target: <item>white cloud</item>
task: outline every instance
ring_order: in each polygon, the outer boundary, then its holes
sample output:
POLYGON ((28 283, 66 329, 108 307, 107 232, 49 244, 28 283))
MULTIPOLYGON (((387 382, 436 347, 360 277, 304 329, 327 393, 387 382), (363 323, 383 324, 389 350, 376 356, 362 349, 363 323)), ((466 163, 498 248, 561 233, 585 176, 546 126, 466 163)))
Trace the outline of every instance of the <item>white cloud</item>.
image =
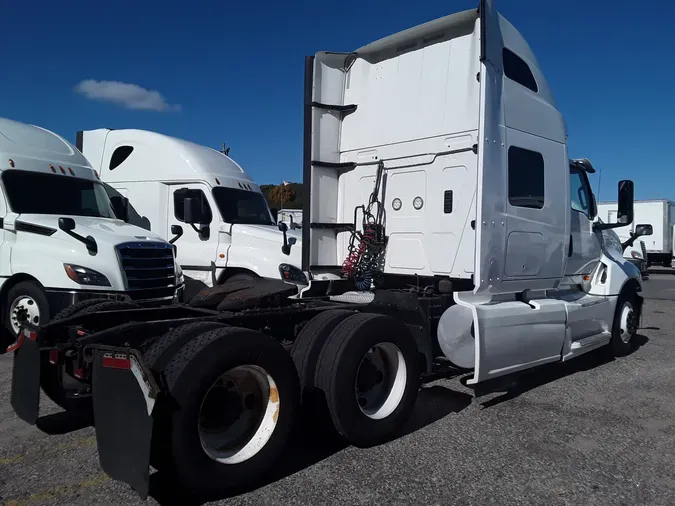
POLYGON ((76 85, 75 91, 85 96, 89 99, 110 102, 129 109, 134 109, 160 111, 176 111, 181 109, 181 106, 177 104, 169 104, 161 94, 155 90, 149 90, 135 84, 119 82, 120 81, 100 81, 89 79, 82 81, 76 85))

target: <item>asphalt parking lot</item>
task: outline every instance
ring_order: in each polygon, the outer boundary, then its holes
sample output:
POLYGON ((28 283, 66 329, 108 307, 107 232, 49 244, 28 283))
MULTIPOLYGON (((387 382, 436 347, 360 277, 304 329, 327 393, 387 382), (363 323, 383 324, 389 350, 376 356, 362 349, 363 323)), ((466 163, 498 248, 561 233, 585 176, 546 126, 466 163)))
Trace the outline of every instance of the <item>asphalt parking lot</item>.
MULTIPOLYGON (((675 504, 675 282, 675 273, 653 274, 646 284, 647 303, 637 351, 628 357, 608 362, 598 353, 528 376, 510 393, 493 395, 473 401, 457 378, 437 381, 424 387, 405 436, 383 446, 365 450, 325 443, 306 429, 300 430, 266 485, 249 492, 217 502, 224 505, 311 504, 439 504, 656 505, 675 504)), ((18 506, 58 504, 81 505, 108 504, 143 504, 127 486, 109 480, 99 466, 93 428, 65 416, 43 397, 42 417, 37 427, 31 427, 16 418, 9 404, 11 357, 1 356, 0 361, 0 504, 18 506)), ((190 504, 156 473, 151 480, 151 495, 146 504, 190 504)))

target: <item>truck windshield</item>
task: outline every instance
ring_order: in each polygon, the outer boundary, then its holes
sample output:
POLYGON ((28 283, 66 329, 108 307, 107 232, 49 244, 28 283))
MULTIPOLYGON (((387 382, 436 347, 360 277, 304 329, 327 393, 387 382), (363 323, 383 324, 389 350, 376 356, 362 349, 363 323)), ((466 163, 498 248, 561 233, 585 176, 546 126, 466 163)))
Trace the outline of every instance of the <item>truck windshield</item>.
POLYGON ((228 223, 237 224, 275 225, 271 217, 270 211, 264 196, 260 193, 232 188, 222 187, 217 187, 213 189, 214 199, 224 221, 228 223))
POLYGON ((53 175, 29 171, 9 170, 2 173, 2 179, 11 210, 20 214, 40 214, 110 218, 115 218, 109 199, 102 185, 98 182, 73 177, 65 175, 53 175))

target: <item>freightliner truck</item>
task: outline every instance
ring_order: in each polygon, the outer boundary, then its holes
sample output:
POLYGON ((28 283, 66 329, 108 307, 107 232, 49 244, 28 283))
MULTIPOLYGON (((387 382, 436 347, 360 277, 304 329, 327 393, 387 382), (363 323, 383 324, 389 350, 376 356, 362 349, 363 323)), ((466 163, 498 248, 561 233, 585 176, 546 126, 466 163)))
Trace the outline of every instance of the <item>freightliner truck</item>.
MULTIPOLYGON (((130 484, 142 497, 147 496, 150 464, 192 493, 211 498, 254 481, 271 468, 286 442, 300 407, 350 444, 366 447, 394 438, 412 413, 422 377, 440 367, 453 367, 480 396, 519 373, 547 364, 567 361, 594 350, 620 356, 632 352, 642 307, 640 271, 622 257, 622 246, 612 229, 632 223, 633 182, 619 181, 616 222, 600 223, 587 174, 594 170, 589 161, 568 159, 566 124, 532 50, 514 26, 495 11, 490 0, 482 0, 477 9, 456 13, 384 38, 351 52, 321 52, 306 59, 304 103, 304 188, 302 268, 310 283, 303 288, 276 280, 249 281, 206 289, 188 304, 162 308, 92 309, 83 305, 44 326, 25 325, 15 359, 11 404, 24 421, 35 424, 39 411, 39 355, 46 353, 80 384, 64 388, 64 397, 78 393, 76 409, 93 409, 100 462, 107 475, 130 484), (582 194, 582 205, 572 204, 582 194)), ((184 219, 188 222, 201 211, 185 200, 184 219)))
POLYGON ((97 129, 77 132, 76 144, 98 172, 113 201, 127 204, 129 222, 155 232, 176 246, 176 256, 186 279, 186 300, 190 299, 199 289, 233 281, 262 277, 280 279, 299 284, 308 284, 300 268, 301 239, 299 232, 277 224, 260 188, 244 169, 228 156, 211 148, 154 132, 134 129, 97 129), (184 210, 187 199, 197 200, 199 215, 192 216, 197 223, 185 222, 184 210))
POLYGON ((2 323, 11 341, 15 340, 23 323, 43 325, 62 310, 80 301, 94 298, 162 304, 170 304, 176 299, 183 284, 181 272, 175 261, 171 245, 155 234, 118 219, 103 186, 85 157, 71 144, 56 134, 45 129, 0 117, 0 302, 2 323))

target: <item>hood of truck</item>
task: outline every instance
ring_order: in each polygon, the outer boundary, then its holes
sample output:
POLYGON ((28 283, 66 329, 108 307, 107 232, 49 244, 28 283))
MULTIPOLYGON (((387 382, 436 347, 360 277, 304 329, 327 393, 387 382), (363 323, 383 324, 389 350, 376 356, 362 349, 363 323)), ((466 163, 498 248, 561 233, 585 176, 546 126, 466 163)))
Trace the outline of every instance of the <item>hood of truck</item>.
POLYGON ((283 233, 274 225, 256 225, 234 224, 231 229, 233 250, 229 256, 236 255, 247 255, 259 257, 262 261, 271 265, 276 273, 274 277, 278 276, 278 267, 280 263, 285 263, 300 267, 301 263, 301 257, 302 243, 300 230, 288 230, 286 234, 291 248, 290 255, 285 255, 281 249, 283 245, 283 233))
POLYGON ((107 244, 114 245, 129 241, 141 241, 146 240, 163 241, 157 234, 120 220, 101 218, 77 216, 41 215, 21 214, 17 221, 49 228, 57 230, 51 237, 55 239, 59 239, 80 244, 77 240, 71 237, 60 229, 58 225, 59 218, 64 217, 72 218, 75 222, 76 226, 73 232, 85 236, 91 235, 100 244, 107 244))
POLYGON ((95 254, 88 251, 85 245, 58 228, 58 215, 51 216, 22 214, 16 218, 17 229, 15 242, 11 249, 11 274, 25 273, 35 278, 46 288, 72 290, 80 289, 114 291, 125 291, 127 287, 116 248, 119 244, 131 242, 159 242, 166 243, 155 234, 119 220, 71 216, 76 225, 73 232, 85 237, 92 236, 96 241, 98 250, 95 254), (109 281, 111 286, 101 286, 81 285, 68 278, 64 268, 65 263, 78 265, 102 273, 109 281))

